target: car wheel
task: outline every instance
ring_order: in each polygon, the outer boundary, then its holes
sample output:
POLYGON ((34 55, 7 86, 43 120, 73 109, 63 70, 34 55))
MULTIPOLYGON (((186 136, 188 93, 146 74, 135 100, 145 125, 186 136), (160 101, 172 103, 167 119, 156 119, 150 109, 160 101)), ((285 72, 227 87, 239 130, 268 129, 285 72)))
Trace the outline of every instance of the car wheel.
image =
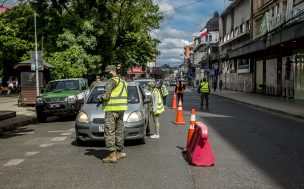
POLYGON ((38 122, 43 123, 45 123, 47 119, 47 117, 45 113, 41 111, 38 111, 37 114, 37 118, 38 122))

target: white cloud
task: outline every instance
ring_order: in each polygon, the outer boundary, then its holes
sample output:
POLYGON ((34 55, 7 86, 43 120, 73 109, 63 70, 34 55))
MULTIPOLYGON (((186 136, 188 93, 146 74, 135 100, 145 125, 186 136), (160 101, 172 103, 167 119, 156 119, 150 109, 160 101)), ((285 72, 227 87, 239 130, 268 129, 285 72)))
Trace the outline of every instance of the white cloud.
POLYGON ((152 31, 151 35, 161 41, 157 48, 161 53, 161 55, 157 57, 157 65, 159 66, 163 64, 176 65, 181 65, 184 61, 184 46, 192 43, 192 35, 199 35, 199 32, 205 25, 210 18, 213 17, 214 11, 221 12, 225 8, 224 4, 225 0, 207 0, 203 1, 193 4, 189 1, 175 0, 152 0, 160 6, 160 11, 165 13, 165 18, 161 24, 160 29, 152 31), (184 6, 188 4, 190 6, 184 6), (176 10, 170 11, 172 9, 176 10))
POLYGON ((160 8, 160 12, 162 12, 164 17, 166 18, 164 19, 168 19, 173 17, 175 13, 173 5, 166 2, 162 2, 162 1, 158 4, 160 8))

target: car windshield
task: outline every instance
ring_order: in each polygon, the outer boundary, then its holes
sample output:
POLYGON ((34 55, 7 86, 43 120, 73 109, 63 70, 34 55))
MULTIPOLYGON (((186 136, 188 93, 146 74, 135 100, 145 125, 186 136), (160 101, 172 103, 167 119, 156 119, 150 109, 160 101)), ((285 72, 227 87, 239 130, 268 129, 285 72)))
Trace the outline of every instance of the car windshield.
POLYGON ((154 81, 152 80, 139 80, 141 81, 137 81, 140 85, 142 88, 147 88, 147 84, 151 81, 154 81))
MULTIPOLYGON (((138 91, 136 86, 128 86, 128 103, 131 104, 135 104, 140 102, 139 100, 139 96, 138 91)), ((92 92, 91 92, 89 97, 87 101, 88 104, 97 103, 98 103, 98 99, 97 98, 99 95, 104 93, 104 86, 97 86, 99 87, 95 87, 92 92)))
POLYGON ((47 86, 46 87, 45 92, 53 92, 65 90, 79 90, 79 87, 78 80, 65 80, 63 81, 53 81, 49 82, 47 86))

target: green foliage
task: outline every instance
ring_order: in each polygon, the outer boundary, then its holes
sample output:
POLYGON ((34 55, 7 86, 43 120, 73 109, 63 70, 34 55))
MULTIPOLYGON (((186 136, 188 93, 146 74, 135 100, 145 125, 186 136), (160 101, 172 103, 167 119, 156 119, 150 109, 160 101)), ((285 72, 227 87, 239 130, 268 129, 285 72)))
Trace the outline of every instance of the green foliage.
POLYGON ((77 45, 73 45, 64 51, 60 52, 52 53, 50 57, 46 60, 49 62, 53 65, 55 66, 55 68, 51 73, 52 78, 54 79, 73 78, 82 77, 88 71, 87 67, 85 63, 96 62, 94 61, 99 61, 99 57, 97 56, 92 56, 88 55, 82 47, 77 45))
POLYGON ((4 77, 7 79, 10 73, 12 73, 13 67, 16 64, 20 61, 30 57, 28 52, 34 47, 34 31, 32 26, 34 22, 33 15, 33 11, 30 6, 26 4, 27 5, 21 5, 9 10, 4 13, 0 14, 0 69, 3 73, 4 77))
POLYGON ((159 52, 156 48, 159 41, 151 37, 150 33, 153 29, 157 29, 162 18, 157 5, 154 5, 152 0, 63 0, 58 1, 42 0, 40 1, 29 1, 30 3, 21 4, 12 11, 6 12, 0 15, 0 33, 5 32, 0 38, 0 61, 7 60, 17 62, 24 58, 29 58, 30 51, 33 50, 34 44, 33 10, 37 11, 37 32, 39 48, 42 49, 42 36, 43 38, 43 50, 45 60, 56 67, 51 72, 52 79, 72 77, 81 77, 85 75, 90 78, 97 74, 100 74, 107 64, 121 64, 123 72, 130 67, 140 66, 145 68, 147 62, 155 59, 159 52))

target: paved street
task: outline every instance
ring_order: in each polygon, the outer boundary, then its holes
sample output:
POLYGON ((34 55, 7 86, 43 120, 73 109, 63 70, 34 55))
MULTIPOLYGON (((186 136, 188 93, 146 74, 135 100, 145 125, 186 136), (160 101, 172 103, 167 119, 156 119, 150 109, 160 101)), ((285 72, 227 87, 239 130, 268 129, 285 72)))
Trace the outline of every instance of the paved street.
MULTIPOLYGON (((184 118, 187 126, 177 126, 172 123, 176 116, 176 110, 168 109, 161 117, 161 126, 160 139, 148 139, 146 144, 138 144, 134 142, 126 142, 126 150, 128 157, 115 164, 104 164, 100 161, 106 154, 104 143, 91 143, 87 146, 76 146, 75 141, 74 123, 73 119, 54 118, 44 124, 32 124, 0 135, 0 178, 1 188, 182 188, 205 188, 300 188, 304 188, 304 147, 304 121, 290 116, 274 113, 217 96, 211 95, 209 112, 196 112, 196 120, 205 123, 209 128, 209 137, 216 160, 214 167, 195 167, 189 164, 181 152, 181 148, 185 145, 191 108, 199 109, 199 97, 197 93, 187 90, 184 99, 184 118)), ((171 105, 171 98, 167 104, 171 105)))

